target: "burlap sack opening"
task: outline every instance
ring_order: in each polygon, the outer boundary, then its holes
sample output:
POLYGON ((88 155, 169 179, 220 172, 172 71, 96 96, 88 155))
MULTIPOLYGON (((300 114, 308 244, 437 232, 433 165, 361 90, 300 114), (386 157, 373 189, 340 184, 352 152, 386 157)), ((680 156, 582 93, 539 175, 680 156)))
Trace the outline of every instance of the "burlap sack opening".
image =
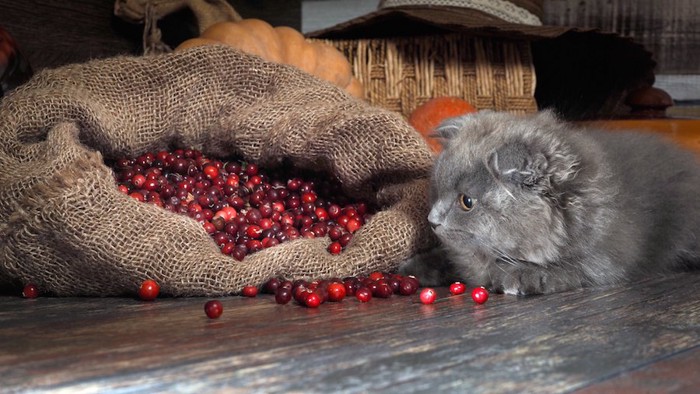
POLYGON ((164 295, 180 296, 236 294, 246 284, 260 284, 270 276, 300 278, 357 275, 376 270, 393 270, 405 259, 434 243, 426 222, 427 175, 433 159, 423 139, 399 115, 351 98, 340 90, 294 68, 266 62, 224 46, 207 46, 170 54, 142 57, 119 57, 43 71, 0 103, 0 221, 0 286, 16 286, 33 281, 44 291, 60 296, 79 295, 101 296, 133 295, 144 278, 158 280, 164 295), (326 252, 327 238, 297 240, 252 254, 241 263, 222 254, 198 222, 120 194, 105 160, 173 147, 192 147, 214 157, 236 156, 270 167, 289 161, 298 167, 325 171, 338 177, 348 195, 380 205, 380 211, 358 232, 346 250, 337 257, 326 252))

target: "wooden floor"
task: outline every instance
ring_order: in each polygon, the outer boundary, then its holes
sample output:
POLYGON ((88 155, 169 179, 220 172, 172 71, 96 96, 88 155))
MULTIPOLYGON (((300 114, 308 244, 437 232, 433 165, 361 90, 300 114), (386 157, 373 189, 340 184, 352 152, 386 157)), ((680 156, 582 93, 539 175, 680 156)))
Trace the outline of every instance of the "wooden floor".
POLYGON ((494 294, 485 305, 475 305, 468 296, 447 296, 445 288, 434 305, 421 305, 416 296, 375 299, 364 305, 354 299, 310 309, 295 304, 277 305, 267 294, 256 298, 231 297, 222 299, 225 313, 217 320, 209 320, 203 312, 204 298, 160 299, 150 303, 127 298, 41 298, 30 300, 12 296, 0 296, 0 392, 205 392, 402 392, 536 393, 569 392, 700 392, 700 273, 691 273, 610 289, 589 289, 556 295, 521 298, 494 294))

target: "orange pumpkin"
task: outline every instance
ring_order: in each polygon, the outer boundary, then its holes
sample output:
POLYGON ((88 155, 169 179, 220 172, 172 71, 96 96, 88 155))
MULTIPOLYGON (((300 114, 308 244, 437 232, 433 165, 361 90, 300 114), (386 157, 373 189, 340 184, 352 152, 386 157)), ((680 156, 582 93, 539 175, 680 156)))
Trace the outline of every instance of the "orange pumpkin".
POLYGON ((332 46, 318 41, 309 41, 299 32, 292 28, 284 26, 274 27, 264 21, 252 18, 235 21, 228 21, 216 23, 208 27, 197 37, 185 41, 177 47, 176 51, 196 46, 216 44, 226 44, 269 61, 292 65, 342 88, 351 95, 360 98, 364 98, 364 91, 360 82, 353 76, 351 66, 346 57, 338 50, 332 46))
POLYGON ((408 119, 409 123, 422 135, 432 150, 437 153, 442 150, 442 146, 438 140, 433 136, 434 130, 445 120, 449 118, 459 116, 468 113, 477 112, 476 108, 466 101, 457 97, 438 97, 429 100, 412 111, 408 119))

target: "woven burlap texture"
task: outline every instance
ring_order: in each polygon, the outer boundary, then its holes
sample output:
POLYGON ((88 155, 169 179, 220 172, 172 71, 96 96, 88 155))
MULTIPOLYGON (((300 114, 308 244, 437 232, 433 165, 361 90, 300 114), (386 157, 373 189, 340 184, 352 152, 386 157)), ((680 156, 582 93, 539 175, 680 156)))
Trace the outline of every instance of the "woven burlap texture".
POLYGON ((399 115, 352 98, 340 90, 294 68, 266 62, 224 46, 207 46, 164 55, 115 57, 39 72, 33 79, 4 98, 0 105, 0 287, 35 282, 42 290, 59 296, 89 295, 94 296, 134 295, 143 279, 158 280, 163 294, 175 296, 209 296, 235 294, 246 284, 261 285, 268 277, 307 278, 366 274, 375 270, 393 270, 405 259, 435 242, 427 225, 427 175, 433 159, 425 142, 399 115), (327 252, 328 238, 294 240, 250 255, 240 262, 222 254, 199 223, 150 204, 141 203, 119 192, 106 160, 176 147, 192 147, 214 157, 238 156, 266 167, 287 163, 336 175, 347 194, 376 204, 381 208, 357 234, 344 252, 336 256, 327 252))

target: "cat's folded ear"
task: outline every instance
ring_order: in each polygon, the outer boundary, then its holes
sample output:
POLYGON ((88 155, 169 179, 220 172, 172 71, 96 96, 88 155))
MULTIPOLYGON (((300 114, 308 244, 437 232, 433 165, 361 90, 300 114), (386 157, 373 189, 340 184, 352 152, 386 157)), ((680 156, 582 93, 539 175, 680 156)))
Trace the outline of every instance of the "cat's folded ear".
POLYGON ((482 113, 480 114, 492 112, 487 110, 483 110, 474 113, 470 113, 463 115, 446 119, 438 126, 431 135, 441 140, 444 145, 461 133, 468 130, 473 118, 477 113, 482 113))
POLYGON ((495 151, 490 154, 486 163, 491 173, 499 179, 523 186, 537 192, 548 194, 558 194, 556 189, 563 186, 567 182, 575 178, 579 170, 580 162, 577 156, 560 147, 535 151, 520 148, 512 149, 502 149, 504 152, 495 151), (498 157, 503 155, 503 159, 498 157))

